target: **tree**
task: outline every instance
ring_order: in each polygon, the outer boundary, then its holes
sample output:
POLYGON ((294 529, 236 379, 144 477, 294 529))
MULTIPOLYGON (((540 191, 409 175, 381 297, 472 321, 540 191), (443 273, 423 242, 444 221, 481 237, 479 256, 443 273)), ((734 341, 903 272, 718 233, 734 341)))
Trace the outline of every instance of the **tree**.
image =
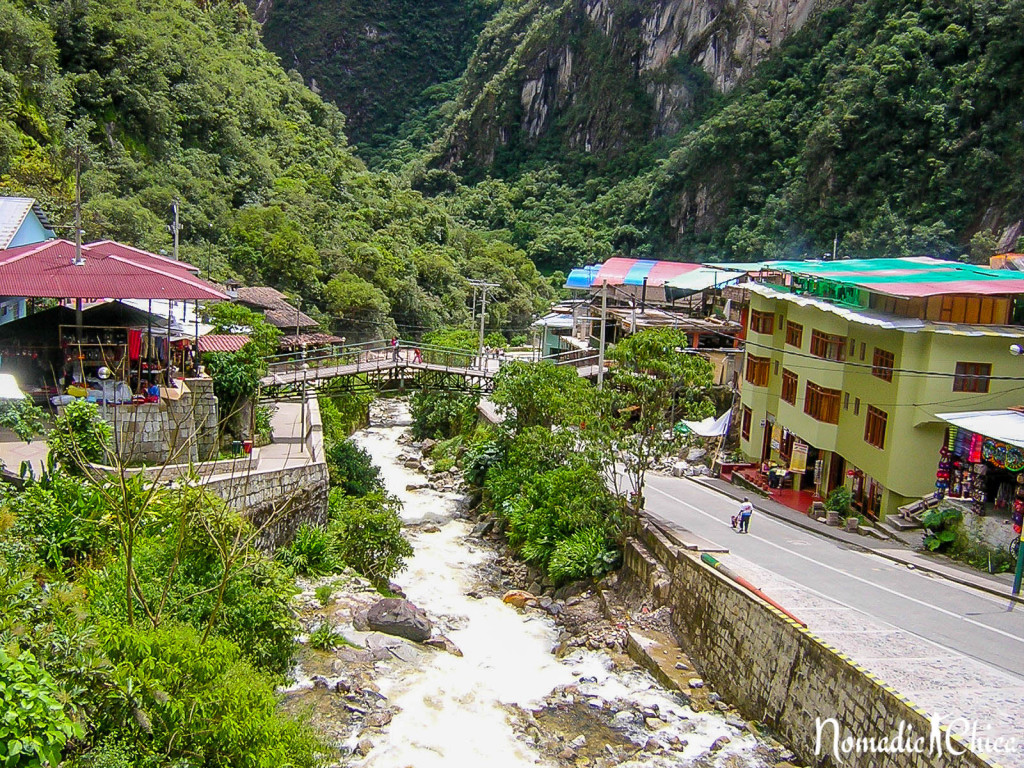
POLYGON ((559 366, 549 361, 530 363, 519 361, 509 361, 496 373, 493 393, 491 399, 505 418, 505 426, 515 433, 531 426, 579 425, 591 412, 589 406, 594 390, 586 380, 580 378, 575 368, 571 366, 559 366))
POLYGON ((680 392, 687 394, 686 404, 681 415, 690 416, 692 409, 705 407, 703 393, 712 383, 713 368, 708 360, 698 354, 684 352, 689 343, 686 334, 678 329, 665 328, 647 330, 631 335, 613 347, 607 356, 617 363, 612 381, 619 400, 618 444, 627 478, 642 501, 646 471, 663 456, 670 442, 672 425, 665 418, 680 392))

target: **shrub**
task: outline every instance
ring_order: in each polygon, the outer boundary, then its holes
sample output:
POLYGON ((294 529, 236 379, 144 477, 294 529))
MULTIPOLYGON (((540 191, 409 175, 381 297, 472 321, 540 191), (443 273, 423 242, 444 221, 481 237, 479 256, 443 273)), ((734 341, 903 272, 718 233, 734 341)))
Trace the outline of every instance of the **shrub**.
POLYGON ((329 530, 334 539, 338 554, 343 562, 377 584, 383 584, 403 567, 406 558, 412 555, 413 549, 401 533, 402 523, 399 515, 400 501, 382 492, 375 492, 363 497, 346 496, 336 488, 330 492, 329 507, 330 522, 329 530))
POLYGON ((50 455, 53 461, 70 472, 81 473, 86 463, 105 461, 112 442, 112 427, 101 418, 97 406, 84 400, 75 400, 63 407, 62 412, 56 419, 47 439, 50 455))
POLYGON ((373 395, 368 393, 348 393, 340 395, 329 396, 321 394, 318 400, 325 441, 329 444, 343 440, 359 428, 366 425, 368 420, 368 408, 373 399, 373 395))
POLYGON ((318 626, 309 636, 309 645, 314 648, 326 651, 332 650, 341 646, 349 644, 343 635, 329 622, 325 621, 318 626))
POLYGON ((838 512, 842 516, 847 516, 851 509, 852 495, 849 489, 845 486, 839 486, 829 493, 825 502, 825 509, 838 512))
POLYGON ((273 681, 242 660, 238 646, 224 638, 209 638, 204 642, 197 631, 187 626, 164 626, 148 630, 134 630, 122 625, 105 626, 101 643, 111 663, 116 688, 125 694, 119 706, 112 706, 102 713, 96 728, 101 735, 118 734, 131 743, 137 755, 158 754, 160 764, 192 764, 196 757, 202 755, 201 764, 211 766, 239 766, 247 768, 312 767, 318 764, 317 754, 323 749, 306 728, 278 712, 273 681))
POLYGON ((31 442, 32 438, 44 431, 46 424, 45 412, 33 403, 30 398, 26 397, 19 400, 6 400, 0 401, 0 426, 11 429, 21 441, 31 442))
POLYGON ((74 566, 101 550, 109 540, 108 500, 102 490, 78 477, 58 469, 45 475, 37 482, 28 482, 22 491, 10 495, 7 504, 15 519, 12 533, 33 550, 37 560, 52 568, 60 570, 70 565, 74 566))
POLYGON ((61 762, 61 753, 69 738, 85 736, 83 729, 68 717, 61 702, 58 686, 48 672, 40 666, 33 655, 26 650, 12 654, 0 647, 0 725, 0 762, 8 768, 36 768, 40 766, 58 766, 61 762))
POLYGON ((377 490, 381 490, 383 486, 379 468, 375 466, 369 453, 351 440, 346 438, 329 445, 325 452, 331 486, 339 488, 349 495, 362 496, 377 490))
POLYGON ((555 584, 591 577, 597 577, 617 567, 621 559, 620 553, 607 538, 604 531, 596 527, 589 527, 577 531, 565 539, 558 542, 551 555, 548 565, 548 575, 555 584))
POLYGON ((317 600, 322 606, 326 606, 331 602, 333 595, 333 587, 330 585, 321 585, 316 588, 314 593, 317 600))
POLYGON ((940 508, 929 511, 922 518, 922 524, 925 530, 924 537, 924 545, 931 551, 938 551, 951 545, 957 538, 962 519, 962 513, 958 510, 947 508, 940 508))
POLYGON ((338 559, 332 539, 326 530, 303 522, 298 530, 290 546, 279 550, 277 558, 295 574, 317 578, 334 572, 338 565, 338 559))
POLYGON ((482 487, 486 480, 488 470, 500 461, 502 454, 499 442, 493 438, 480 441, 474 441, 466 449, 463 459, 464 478, 473 486, 482 487))
POLYGON ((254 424, 255 434, 268 439, 272 438, 272 418, 276 409, 276 405, 270 405, 258 404, 254 410, 254 424))
POLYGON ((475 395, 420 390, 413 394, 410 401, 410 408, 413 420, 412 433, 418 439, 430 438, 440 440, 454 437, 467 431, 476 421, 475 409, 479 399, 475 395))

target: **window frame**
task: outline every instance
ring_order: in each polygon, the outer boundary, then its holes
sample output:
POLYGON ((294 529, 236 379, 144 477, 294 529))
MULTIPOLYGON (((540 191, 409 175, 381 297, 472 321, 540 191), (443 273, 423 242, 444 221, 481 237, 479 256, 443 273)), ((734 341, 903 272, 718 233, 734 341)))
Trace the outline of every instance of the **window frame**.
POLYGON ((887 427, 888 413, 868 404, 865 419, 865 424, 864 439, 866 443, 881 450, 884 450, 887 427))
POLYGON ((817 421, 824 423, 836 425, 839 421, 841 391, 820 386, 808 380, 805 387, 804 413, 817 421))
POLYGON ((803 325, 792 321, 787 321, 786 328, 786 337, 785 344, 791 346, 798 348, 802 347, 803 325))
POLYGON ((797 398, 799 390, 799 377, 797 373, 788 369, 782 368, 782 382, 780 398, 784 401, 792 405, 796 405, 797 398))
POLYGON ((895 357, 894 353, 876 346, 873 351, 873 358, 871 371, 872 375, 882 380, 889 382, 893 381, 895 365, 895 357))
POLYGON ((741 413, 741 437, 743 440, 750 441, 752 418, 752 410, 747 406, 743 406, 741 413))
POLYGON ((771 372, 771 359, 767 357, 762 357, 748 353, 744 374, 744 380, 754 386, 766 387, 769 384, 771 372), (758 375, 763 371, 763 376, 758 375))
POLYGON ((952 392, 977 393, 988 393, 990 388, 990 382, 992 374, 992 363, 970 362, 956 362, 952 388, 952 392))
POLYGON ((829 334, 813 328, 810 345, 810 354, 818 358, 838 362, 845 362, 847 341, 846 337, 835 334, 829 334))
POLYGON ((774 334, 775 319, 775 312, 767 311, 751 310, 750 312, 749 326, 750 332, 768 335, 774 334))

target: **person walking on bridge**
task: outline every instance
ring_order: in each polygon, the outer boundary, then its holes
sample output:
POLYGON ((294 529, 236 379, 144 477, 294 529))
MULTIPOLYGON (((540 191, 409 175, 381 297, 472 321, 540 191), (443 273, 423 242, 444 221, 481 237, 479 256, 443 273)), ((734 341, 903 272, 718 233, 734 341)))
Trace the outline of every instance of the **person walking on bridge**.
POLYGON ((397 337, 393 337, 391 342, 393 353, 392 358, 395 363, 399 362, 400 352, 400 342, 397 337))

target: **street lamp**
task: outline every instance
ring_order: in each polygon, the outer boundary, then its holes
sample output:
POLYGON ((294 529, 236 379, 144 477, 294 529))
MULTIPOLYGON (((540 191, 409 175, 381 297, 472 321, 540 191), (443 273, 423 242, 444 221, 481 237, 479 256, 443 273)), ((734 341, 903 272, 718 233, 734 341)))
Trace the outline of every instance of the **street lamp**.
POLYGON ((108 367, 103 366, 98 369, 97 374, 102 383, 102 394, 104 418, 106 421, 107 415, 107 382, 111 376, 111 372, 108 367))

